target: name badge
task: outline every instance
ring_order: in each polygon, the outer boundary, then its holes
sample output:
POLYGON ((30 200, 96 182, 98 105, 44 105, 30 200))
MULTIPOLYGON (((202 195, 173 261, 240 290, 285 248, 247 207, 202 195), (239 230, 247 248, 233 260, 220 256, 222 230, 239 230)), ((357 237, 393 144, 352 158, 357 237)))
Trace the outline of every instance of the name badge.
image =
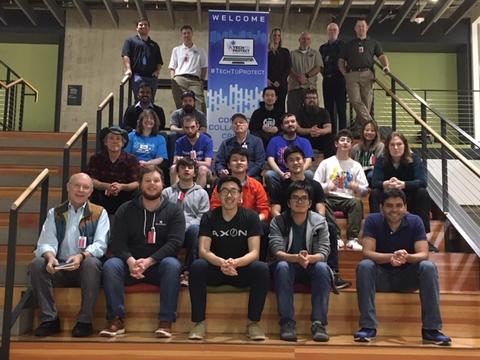
POLYGON ((147 234, 147 244, 155 244, 156 242, 156 232, 154 227, 153 226, 147 234))
POLYGON ((196 160, 196 157, 197 155, 195 150, 191 150, 190 153, 190 158, 194 160, 196 160))
POLYGON ((77 244, 77 247, 81 249, 85 249, 87 244, 87 237, 85 236, 79 236, 77 244))
POLYGON ((364 47, 363 46, 359 46, 358 48, 358 52, 360 53, 364 53, 364 47))

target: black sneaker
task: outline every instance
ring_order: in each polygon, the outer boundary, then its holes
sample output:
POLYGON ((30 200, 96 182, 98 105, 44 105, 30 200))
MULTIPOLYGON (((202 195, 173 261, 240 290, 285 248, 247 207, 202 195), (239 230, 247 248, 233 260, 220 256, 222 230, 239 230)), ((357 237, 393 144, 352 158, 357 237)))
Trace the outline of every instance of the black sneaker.
POLYGON ((438 330, 432 330, 422 329, 422 337, 423 343, 429 343, 441 346, 447 346, 451 345, 451 338, 438 330))
POLYGON ((295 323, 291 322, 287 322, 281 326, 280 335, 280 339, 286 341, 296 342, 297 340, 296 326, 295 323))
POLYGON ((438 253, 439 251, 439 249, 434 245, 429 242, 428 241, 428 246, 429 252, 431 252, 438 253))
POLYGON ((42 322, 34 331, 34 335, 39 337, 43 337, 50 336, 57 334, 61 331, 60 328, 60 321, 58 317, 57 319, 50 321, 42 322))
POLYGON ((349 281, 344 280, 337 274, 335 274, 335 276, 334 280, 336 288, 339 289, 347 288, 351 286, 351 282, 349 281))
POLYGON ((325 342, 329 340, 329 335, 327 334, 325 326, 319 321, 314 321, 311 327, 312 339, 317 342, 325 342))
POLYGON ((87 323, 77 322, 72 330, 72 337, 87 337, 93 334, 93 327, 91 323, 87 323))

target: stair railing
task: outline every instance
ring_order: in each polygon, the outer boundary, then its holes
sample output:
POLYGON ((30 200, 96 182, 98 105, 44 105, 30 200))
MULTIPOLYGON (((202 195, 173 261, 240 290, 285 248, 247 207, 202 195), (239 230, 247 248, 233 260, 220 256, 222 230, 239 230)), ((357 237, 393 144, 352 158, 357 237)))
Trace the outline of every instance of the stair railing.
POLYGON ((96 133, 97 137, 96 144, 96 153, 101 149, 100 139, 99 135, 102 128, 102 114, 104 109, 108 106, 108 125, 109 127, 113 125, 114 109, 114 95, 111 91, 105 98, 98 106, 97 110, 96 123, 96 133))

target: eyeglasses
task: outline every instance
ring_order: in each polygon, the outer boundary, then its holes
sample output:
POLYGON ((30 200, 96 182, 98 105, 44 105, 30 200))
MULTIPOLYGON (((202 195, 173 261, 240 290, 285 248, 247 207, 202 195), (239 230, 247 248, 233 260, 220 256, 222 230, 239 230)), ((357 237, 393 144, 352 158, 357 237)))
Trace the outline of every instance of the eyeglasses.
POLYGON ((72 187, 76 190, 85 191, 89 191, 91 190, 91 186, 87 185, 78 184, 74 183, 76 184, 71 184, 72 187))
POLYGON ((229 195, 236 196, 241 192, 237 189, 233 189, 233 188, 231 189, 223 189, 219 192, 221 196, 225 197, 229 195))
POLYGON ((300 196, 292 195, 290 198, 290 200, 294 202, 301 203, 307 202, 309 201, 309 197, 305 195, 304 196, 300 196))

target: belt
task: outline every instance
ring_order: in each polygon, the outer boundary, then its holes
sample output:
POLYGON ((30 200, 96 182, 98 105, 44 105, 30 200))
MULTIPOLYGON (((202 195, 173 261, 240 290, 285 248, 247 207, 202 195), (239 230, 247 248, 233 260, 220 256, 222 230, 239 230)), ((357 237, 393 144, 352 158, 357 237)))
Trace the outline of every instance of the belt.
POLYGON ((186 78, 199 81, 201 79, 198 76, 189 74, 180 74, 182 75, 178 75, 176 76, 186 77, 186 78))
POLYGON ((366 71, 371 70, 370 68, 366 67, 364 68, 350 68, 349 67, 348 72, 362 72, 366 71))

